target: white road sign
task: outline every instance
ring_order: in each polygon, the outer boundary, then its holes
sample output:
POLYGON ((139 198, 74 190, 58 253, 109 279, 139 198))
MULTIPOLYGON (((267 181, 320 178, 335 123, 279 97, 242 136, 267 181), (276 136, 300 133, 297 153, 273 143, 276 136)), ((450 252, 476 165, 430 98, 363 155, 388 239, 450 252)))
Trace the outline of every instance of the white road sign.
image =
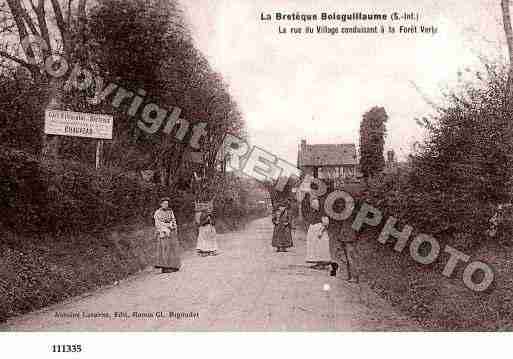
POLYGON ((93 138, 104 139, 112 139, 113 123, 113 115, 98 114, 82 113, 69 111, 53 110, 45 110, 45 125, 44 130, 46 134, 93 138))

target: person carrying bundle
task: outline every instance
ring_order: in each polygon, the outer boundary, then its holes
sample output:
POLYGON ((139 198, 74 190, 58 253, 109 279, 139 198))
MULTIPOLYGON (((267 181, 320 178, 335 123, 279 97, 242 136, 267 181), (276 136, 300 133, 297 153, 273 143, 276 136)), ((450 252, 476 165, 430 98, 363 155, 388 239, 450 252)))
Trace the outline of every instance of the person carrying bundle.
POLYGON ((209 202, 206 207, 201 205, 196 204, 196 210, 201 209, 197 213, 198 232, 197 247, 196 246, 197 251, 200 256, 217 255, 218 253, 217 235, 215 227, 215 222, 214 217, 212 213, 213 207, 211 202, 209 202))

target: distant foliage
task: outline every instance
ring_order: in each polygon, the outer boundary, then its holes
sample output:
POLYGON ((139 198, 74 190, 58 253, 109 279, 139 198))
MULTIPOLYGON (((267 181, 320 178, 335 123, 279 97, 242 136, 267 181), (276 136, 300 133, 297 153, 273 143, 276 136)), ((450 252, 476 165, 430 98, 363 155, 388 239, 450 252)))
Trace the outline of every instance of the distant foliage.
POLYGON ((386 123, 388 119, 388 115, 383 107, 374 107, 364 114, 360 126, 360 165, 362 174, 366 179, 375 175, 381 172, 385 166, 384 151, 384 143, 386 135, 386 123))
MULTIPOLYGON (((506 110, 504 92, 506 77, 505 72, 499 67, 489 65, 487 79, 477 83, 467 83, 462 88, 447 95, 447 105, 439 109, 439 113, 429 121, 428 134, 424 150, 410 160, 410 169, 397 175, 378 179, 371 184, 369 195, 378 207, 414 226, 417 230, 449 237, 463 246, 470 246, 480 243, 487 237, 486 232, 490 227, 490 219, 496 211, 498 204, 510 202, 513 171, 513 115, 506 110)), ((495 239, 504 238, 505 228, 495 239)))

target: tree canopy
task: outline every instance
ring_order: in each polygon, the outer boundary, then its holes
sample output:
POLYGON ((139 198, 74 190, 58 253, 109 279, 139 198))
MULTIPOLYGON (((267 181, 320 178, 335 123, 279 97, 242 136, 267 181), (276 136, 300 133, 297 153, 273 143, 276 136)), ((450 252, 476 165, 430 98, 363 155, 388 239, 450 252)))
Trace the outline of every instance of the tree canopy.
POLYGON ((365 179, 367 179, 381 172, 385 166, 384 151, 384 143, 386 135, 386 124, 388 117, 387 113, 383 107, 373 107, 363 115, 360 127, 360 169, 365 179))

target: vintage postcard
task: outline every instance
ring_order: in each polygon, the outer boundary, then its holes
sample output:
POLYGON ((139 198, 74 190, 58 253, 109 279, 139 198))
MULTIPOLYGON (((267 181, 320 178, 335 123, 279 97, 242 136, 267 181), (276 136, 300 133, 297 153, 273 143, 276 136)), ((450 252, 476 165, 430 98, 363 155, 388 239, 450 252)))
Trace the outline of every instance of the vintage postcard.
MULTIPOLYGON (((513 33, 510 0, 388 0, 0 0, 0 331, 5 333, 168 332, 497 332, 513 330, 513 81, 513 33)), ((51 341, 45 351, 71 357, 87 354, 82 341, 51 341)))

